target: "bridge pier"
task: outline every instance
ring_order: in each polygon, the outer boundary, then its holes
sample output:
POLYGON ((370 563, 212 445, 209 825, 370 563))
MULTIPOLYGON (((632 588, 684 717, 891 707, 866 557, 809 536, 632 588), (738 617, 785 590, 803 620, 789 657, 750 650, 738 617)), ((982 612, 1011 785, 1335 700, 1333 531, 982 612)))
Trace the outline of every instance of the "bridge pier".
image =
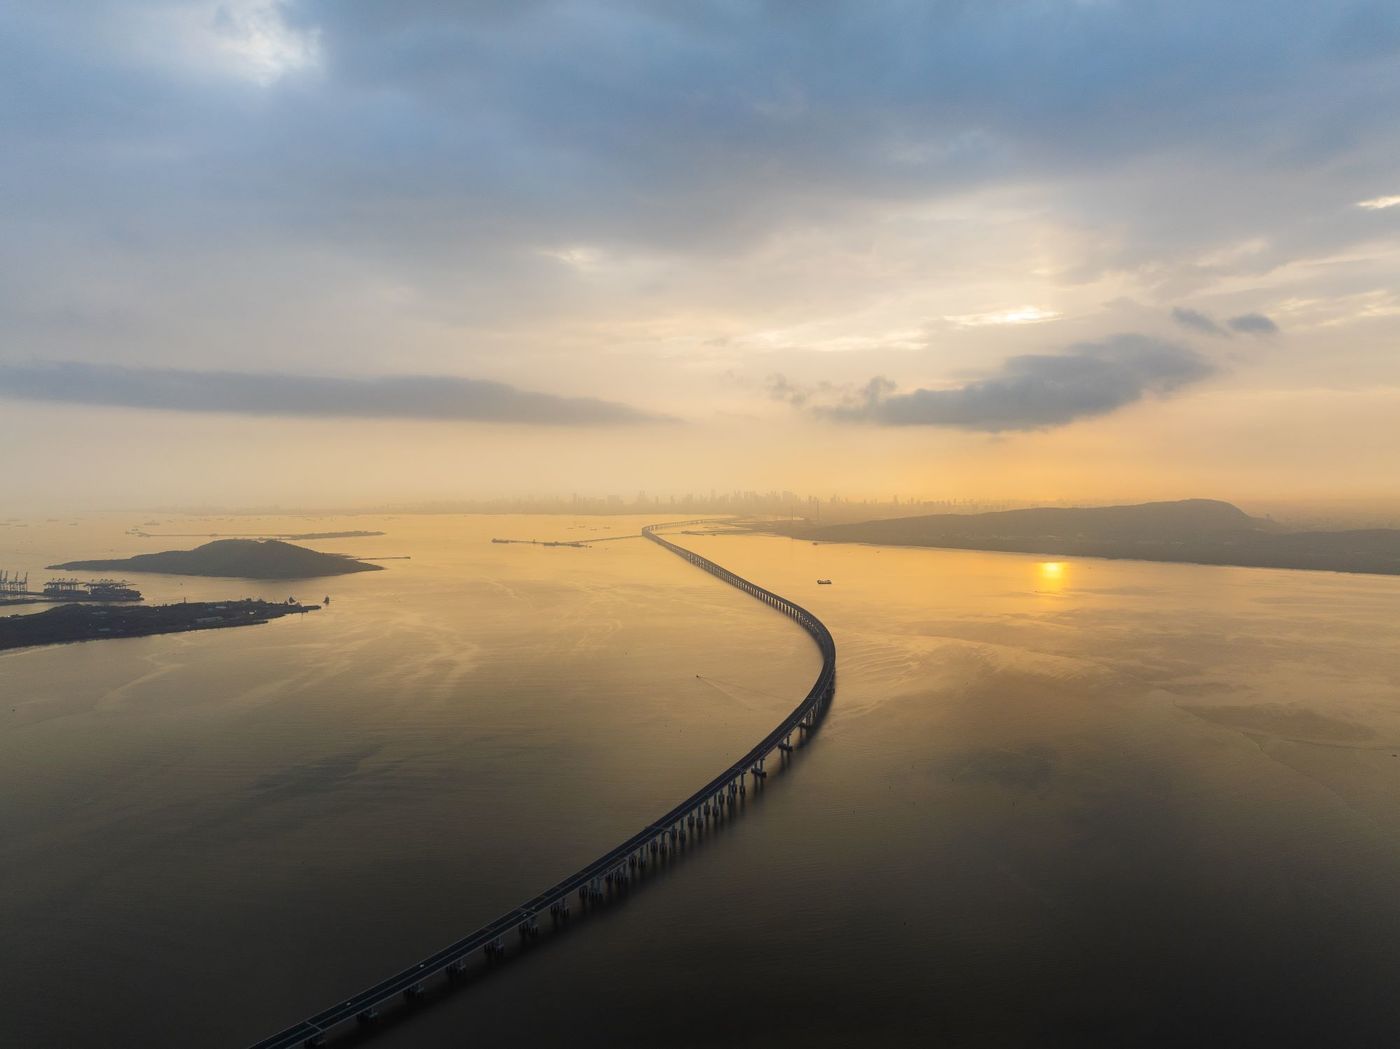
MULTIPOLYGON (((822 671, 803 701, 759 747, 658 821, 569 878, 578 891, 579 905, 586 908, 607 901, 612 889, 620 900, 623 888, 645 866, 648 854, 670 860, 670 849, 684 850, 688 831, 699 836, 710 829, 709 821, 736 817, 744 806, 750 774, 757 792, 766 778, 766 758, 775 750, 785 757, 794 751, 792 735, 815 731, 835 693, 835 644, 825 626, 802 608, 659 536, 655 525, 643 530, 644 536, 720 580, 791 618, 812 637, 822 653, 822 671)), ((287 1049, 294 1045, 321 1045, 322 1033, 353 1018, 361 1024, 369 1024, 379 1017, 381 1006, 391 998, 382 987, 398 987, 406 1000, 423 994, 426 974, 444 970, 440 956, 435 956, 371 989, 257 1044, 253 1049, 287 1049)), ((499 931, 515 927, 523 941, 540 934, 533 903, 507 915, 473 933, 466 942, 482 945, 487 964, 508 957, 499 931)), ((452 951, 445 969, 448 978, 462 975, 468 969, 468 957, 452 951)), ((550 916, 559 923, 570 914, 567 893, 550 902, 550 916)))

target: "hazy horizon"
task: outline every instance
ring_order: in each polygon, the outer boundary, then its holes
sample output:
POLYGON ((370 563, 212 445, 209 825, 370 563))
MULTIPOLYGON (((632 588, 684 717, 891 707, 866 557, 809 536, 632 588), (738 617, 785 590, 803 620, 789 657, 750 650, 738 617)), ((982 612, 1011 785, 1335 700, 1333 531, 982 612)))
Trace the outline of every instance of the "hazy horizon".
MULTIPOLYGON (((162 525, 167 521, 133 520, 138 517, 156 517, 199 522, 277 516, 314 520, 339 517, 391 518, 400 515, 538 515, 562 517, 573 515, 652 515, 661 521, 669 516, 700 514, 719 517, 792 517, 820 523, 848 522, 942 514, 979 514, 1039 507, 1102 507, 1178 501, 1173 499, 1130 498, 1070 499, 925 497, 915 493, 893 496, 819 495, 776 490, 764 492, 716 490, 713 494, 697 492, 625 493, 615 492, 535 492, 485 495, 477 499, 443 499, 307 504, 254 503, 236 504, 141 504, 102 506, 54 503, 44 507, 0 504, 0 527, 17 523, 37 523, 84 516, 131 516, 131 527, 162 525)), ((1230 503, 1251 516, 1273 520, 1281 526, 1297 530, 1385 528, 1400 529, 1400 497, 1360 499, 1257 498, 1240 500, 1196 495, 1182 498, 1230 503)))

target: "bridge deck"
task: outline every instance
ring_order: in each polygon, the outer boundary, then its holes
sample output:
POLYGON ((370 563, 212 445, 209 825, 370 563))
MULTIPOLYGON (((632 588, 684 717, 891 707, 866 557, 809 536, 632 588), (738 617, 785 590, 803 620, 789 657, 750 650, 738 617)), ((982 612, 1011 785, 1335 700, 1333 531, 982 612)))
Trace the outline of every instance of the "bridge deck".
POLYGON ((795 620, 813 639, 822 653, 822 669, 806 696, 777 727, 739 759, 669 811, 586 866, 517 907, 426 958, 339 1003, 255 1044, 251 1049, 281 1049, 315 1043, 333 1029, 387 1003, 495 941, 498 937, 549 911, 551 906, 627 863, 629 857, 681 826, 686 818, 739 781, 811 717, 820 714, 835 688, 835 643, 825 625, 802 607, 745 579, 719 565, 658 535, 657 530, 707 523, 699 520, 644 527, 641 535, 795 620))

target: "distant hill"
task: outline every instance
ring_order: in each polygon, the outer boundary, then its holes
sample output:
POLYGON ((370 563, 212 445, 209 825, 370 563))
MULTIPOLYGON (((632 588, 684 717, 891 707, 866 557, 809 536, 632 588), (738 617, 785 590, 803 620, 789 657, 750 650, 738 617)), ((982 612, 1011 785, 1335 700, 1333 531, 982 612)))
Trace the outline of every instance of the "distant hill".
POLYGON ((1274 527, 1269 521, 1249 516, 1230 503, 1215 500, 1197 499, 1095 508, 1033 508, 973 514, 945 514, 889 519, 820 528, 821 534, 831 538, 848 538, 858 532, 862 535, 880 534, 925 542, 930 538, 995 537, 1050 537, 1108 539, 1180 538, 1222 533, 1268 530, 1274 527))
POLYGON ((1400 530, 1379 529, 1333 532, 1289 532, 1265 519, 1253 517, 1227 502, 1200 499, 1097 508, 1039 508, 964 515, 946 514, 880 520, 823 527, 798 527, 791 534, 821 541, 921 546, 1228 565, 1400 574, 1400 530))
POLYGON ((195 576, 261 579, 303 579, 382 570, 382 566, 367 563, 342 555, 323 553, 277 540, 224 539, 211 542, 187 551, 170 551, 138 555, 125 559, 76 561, 47 566, 51 570, 118 572, 146 572, 195 576))

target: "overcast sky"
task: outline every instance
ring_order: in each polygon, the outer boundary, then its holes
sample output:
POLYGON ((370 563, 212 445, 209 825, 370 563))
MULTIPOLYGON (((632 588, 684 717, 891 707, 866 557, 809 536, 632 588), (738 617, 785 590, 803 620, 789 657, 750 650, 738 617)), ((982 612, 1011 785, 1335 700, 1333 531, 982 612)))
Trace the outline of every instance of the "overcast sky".
POLYGON ((785 487, 819 493, 1036 498, 1394 495, 1400 436, 1400 4, 1287 0, 613 3, 305 0, 11 2, 0 7, 0 511, 42 504, 365 503, 499 493, 785 487))

